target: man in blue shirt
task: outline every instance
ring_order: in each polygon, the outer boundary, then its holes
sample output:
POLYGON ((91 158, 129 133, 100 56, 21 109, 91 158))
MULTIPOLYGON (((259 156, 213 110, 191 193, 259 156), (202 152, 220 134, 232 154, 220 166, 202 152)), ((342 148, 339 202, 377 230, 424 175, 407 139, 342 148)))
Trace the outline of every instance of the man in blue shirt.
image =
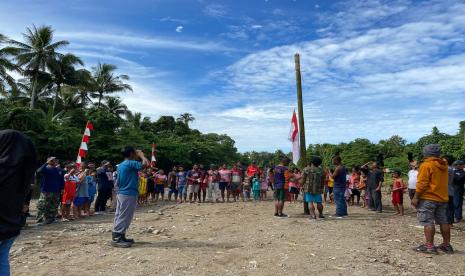
POLYGON ((117 182, 118 189, 117 198, 117 205, 115 214, 113 231, 112 236, 112 245, 116 247, 121 247, 126 248, 131 246, 135 240, 126 238, 126 232, 133 218, 137 203, 138 193, 138 172, 145 167, 149 166, 150 162, 144 155, 142 151, 136 150, 132 147, 126 147, 122 152, 123 156, 125 160, 118 165, 117 173, 118 177, 117 182), (135 160, 139 158, 142 162, 135 160))
POLYGON ((37 172, 42 174, 42 177, 40 187, 40 196, 37 205, 38 212, 37 217, 37 223, 44 223, 49 224, 54 222, 57 216, 61 193, 64 188, 64 172, 61 168, 57 167, 58 163, 57 159, 54 157, 49 157, 46 163, 41 166, 37 171, 37 172))

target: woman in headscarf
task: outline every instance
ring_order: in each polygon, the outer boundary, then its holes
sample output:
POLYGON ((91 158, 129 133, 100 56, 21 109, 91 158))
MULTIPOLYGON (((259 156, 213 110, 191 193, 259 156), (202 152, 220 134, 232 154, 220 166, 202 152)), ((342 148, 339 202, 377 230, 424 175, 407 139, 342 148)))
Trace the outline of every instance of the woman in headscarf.
POLYGON ((30 187, 30 182, 33 176, 35 170, 36 158, 35 148, 31 140, 20 132, 13 130, 2 130, 0 133, 0 275, 10 275, 9 258, 9 252, 16 236, 18 236, 24 223, 23 206, 27 192, 30 187))

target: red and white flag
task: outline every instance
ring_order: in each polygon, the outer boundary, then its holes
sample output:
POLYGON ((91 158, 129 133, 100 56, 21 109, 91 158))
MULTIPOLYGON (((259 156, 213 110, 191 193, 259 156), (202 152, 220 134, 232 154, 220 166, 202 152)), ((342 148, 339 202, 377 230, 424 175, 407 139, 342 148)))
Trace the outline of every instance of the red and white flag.
POLYGON ((76 166, 79 167, 81 166, 82 160, 86 155, 88 150, 87 143, 89 142, 89 138, 91 135, 91 131, 95 130, 94 129, 92 124, 89 120, 86 125, 86 127, 83 136, 76 161, 76 166))
POLYGON ((156 159, 155 155, 156 149, 156 145, 154 142, 152 145, 152 149, 151 164, 152 167, 156 167, 156 159))
POLYGON ((300 158, 300 145, 299 134, 298 123, 296 113, 294 109, 293 115, 291 121, 291 125, 289 134, 288 138, 289 140, 292 144, 292 159, 293 163, 297 165, 298 162, 300 158))

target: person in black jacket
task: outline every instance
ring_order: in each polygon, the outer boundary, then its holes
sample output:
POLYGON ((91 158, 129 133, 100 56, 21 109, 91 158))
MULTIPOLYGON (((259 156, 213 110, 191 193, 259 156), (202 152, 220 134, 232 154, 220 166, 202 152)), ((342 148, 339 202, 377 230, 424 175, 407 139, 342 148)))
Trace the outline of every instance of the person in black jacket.
POLYGON ((454 169, 455 167, 454 174, 454 178, 453 182, 454 190, 454 205, 455 213, 454 211, 455 221, 456 223, 460 222, 463 218, 462 211, 463 206, 463 202, 465 179, 465 173, 464 168, 465 164, 462 160, 458 160, 453 163, 454 169))
POLYGON ((2 130, 0 133, 0 275, 10 275, 9 258, 9 252, 16 236, 18 236, 23 225, 25 217, 23 211, 23 205, 30 186, 31 179, 35 171, 36 159, 36 155, 35 148, 31 140, 20 132, 13 130, 2 130))

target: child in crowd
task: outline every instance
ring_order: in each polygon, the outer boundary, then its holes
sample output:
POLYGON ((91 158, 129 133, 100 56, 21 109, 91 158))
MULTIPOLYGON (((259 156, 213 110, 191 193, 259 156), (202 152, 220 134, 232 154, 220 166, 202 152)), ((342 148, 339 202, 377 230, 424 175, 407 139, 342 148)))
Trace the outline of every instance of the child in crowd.
POLYGON ((158 201, 161 194, 161 198, 162 202, 164 200, 165 186, 167 183, 167 177, 164 172, 165 171, 161 169, 156 175, 155 180, 155 201, 158 201))
POLYGON ((243 185, 243 201, 248 201, 250 200, 251 192, 251 178, 247 175, 244 176, 243 185))
POLYGON ((87 215, 85 211, 86 211, 85 206, 89 199, 89 195, 88 182, 86 181, 86 177, 89 172, 89 169, 87 169, 85 163, 81 163, 81 170, 78 177, 79 181, 77 183, 76 191, 75 196, 73 202, 73 204, 76 208, 76 216, 79 217, 83 217, 87 215))
POLYGON ((180 203, 186 202, 187 200, 187 196, 186 177, 186 173, 184 170, 183 166, 179 166, 178 171, 176 174, 176 179, 178 194, 179 192, 180 203))
POLYGON ((210 202, 219 202, 219 182, 221 178, 218 169, 216 165, 211 165, 209 170, 208 173, 208 198, 210 202))
POLYGON ((300 176, 299 172, 297 169, 293 169, 295 170, 291 173, 290 172, 289 183, 290 202, 297 202, 300 191, 300 186, 298 182, 299 182, 300 176))
POLYGON ((168 197, 168 201, 172 201, 171 200, 173 193, 175 198, 175 202, 177 202, 178 195, 178 191, 176 186, 176 176, 177 168, 175 165, 172 169, 172 170, 168 175, 168 182, 169 188, 168 197))
POLYGON ((358 168, 356 167, 355 166, 352 170, 352 172, 349 179, 349 189, 351 189, 351 194, 350 205, 352 205, 352 207, 355 203, 355 196, 357 199, 356 203, 358 207, 359 204, 360 206, 360 191, 358 188, 360 181, 360 172, 358 168))
POLYGON ((231 171, 231 176, 232 176, 231 180, 231 184, 230 191, 234 201, 239 200, 239 195, 238 191, 241 185, 242 179, 242 171, 236 166, 238 165, 233 165, 233 167, 231 171))
POLYGON ((367 189, 367 176, 365 172, 361 170, 360 181, 358 185, 358 190, 360 191, 361 195, 362 204, 361 207, 364 208, 367 206, 367 200, 368 202, 366 187, 367 189))
POLYGON ((260 195, 260 199, 263 200, 261 201, 266 200, 266 194, 268 190, 269 184, 269 178, 267 177, 265 177, 265 173, 262 173, 261 178, 260 195))
POLYGON ((258 172, 256 172, 252 178, 252 187, 253 197, 255 201, 261 200, 260 199, 260 194, 261 180, 258 172))
POLYGON ((155 196, 155 188, 154 173, 152 169, 150 167, 149 169, 147 169, 146 176, 147 184, 146 186, 147 192, 146 196, 148 201, 150 197, 150 202, 154 202, 155 196))
POLYGON ((143 170, 139 175, 139 186, 138 191, 139 189, 138 204, 141 205, 146 204, 147 202, 147 175, 143 170))
POLYGON ((327 199, 329 195, 329 203, 332 203, 333 201, 333 194, 334 180, 332 176, 334 171, 333 169, 326 171, 326 177, 325 181, 327 184, 326 186, 325 184, 324 199, 325 203, 328 202, 327 199))
MULTIPOLYGON (((76 186, 79 179, 76 174, 75 164, 68 164, 66 167, 67 173, 64 177, 65 181, 64 192, 63 191, 62 204, 62 213, 63 221, 73 220, 74 219, 72 215, 71 214, 71 207, 76 191, 76 186)), ((73 208, 74 210, 74 205, 73 208)))
POLYGON ((404 188, 404 183, 401 177, 401 172, 396 170, 393 174, 392 195, 392 202, 397 212, 396 214, 399 215, 403 216, 404 214, 403 201, 403 195, 405 187, 404 188))
POLYGON ((88 184, 88 188, 89 196, 88 200, 85 204, 85 211, 89 216, 93 216, 94 212, 91 209, 91 205, 94 201, 96 193, 97 193, 97 189, 96 184, 97 186, 96 179, 96 170, 92 169, 86 177, 86 180, 88 184))

